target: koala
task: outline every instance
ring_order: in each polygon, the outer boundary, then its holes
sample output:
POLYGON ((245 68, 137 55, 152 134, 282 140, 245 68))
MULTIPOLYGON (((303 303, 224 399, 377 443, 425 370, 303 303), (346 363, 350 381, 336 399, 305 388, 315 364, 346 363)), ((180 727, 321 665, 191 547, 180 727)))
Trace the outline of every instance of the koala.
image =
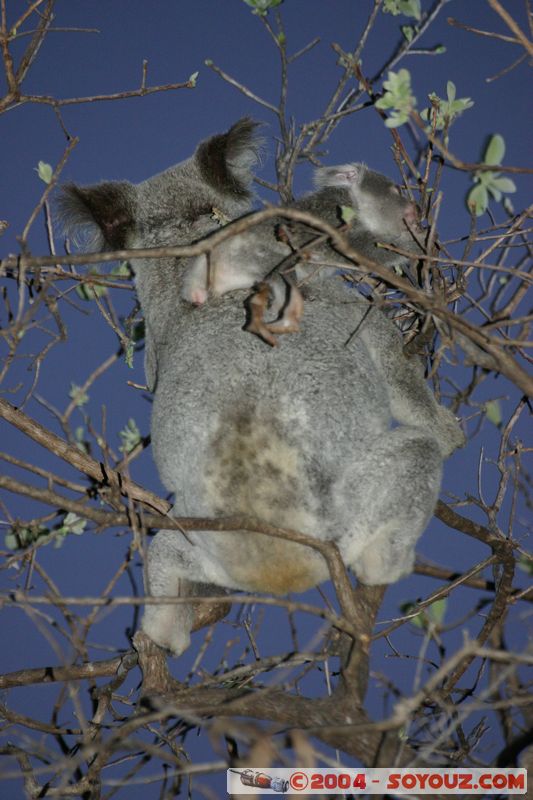
MULTIPOLYGON (((310 272, 306 308, 298 336, 286 337, 283 348, 269 348, 257 337, 242 333, 242 305, 249 293, 250 280, 195 307, 183 296, 192 264, 175 258, 133 258, 132 262, 139 297, 146 320, 146 373, 154 392, 151 426, 153 454, 162 482, 175 496, 172 516, 221 517, 240 514, 336 543, 345 562, 362 582, 376 584, 392 583, 412 570, 416 543, 432 515, 440 488, 443 460, 463 443, 463 434, 452 412, 437 403, 426 383, 419 362, 404 357, 400 333, 393 323, 331 270, 317 276, 310 272)), ((86 187, 68 186, 63 192, 62 213, 70 227, 87 227, 100 247, 144 247, 195 242, 213 230, 212 208, 217 208, 230 219, 248 212, 251 202, 250 181, 258 151, 253 122, 242 119, 225 133, 202 142, 191 158, 140 184, 117 182, 86 187)), ((195 597, 218 588, 280 594, 303 591, 329 578, 327 567, 317 550, 247 529, 228 532, 205 529, 195 531, 159 530, 147 551, 147 593, 154 597, 185 597, 191 602, 150 604, 145 609, 141 628, 156 643, 177 656, 189 646, 195 597)), ((377 197, 371 210, 363 202, 361 214, 370 214, 376 223, 377 197)), ((338 187, 326 187, 325 191, 338 195, 338 187)), ((268 254, 264 274, 272 266, 268 254)))
MULTIPOLYGON (((207 300, 208 292, 215 296, 259 284, 249 302, 250 318, 246 328, 274 346, 278 343, 275 334, 298 332, 303 308, 303 298, 296 284, 308 281, 310 275, 320 270, 320 263, 326 261, 329 268, 348 264, 327 243, 311 247, 318 234, 305 224, 291 224, 289 234, 283 226, 283 239, 275 231, 284 224, 281 218, 257 225, 215 247, 209 256, 203 255, 191 260, 184 277, 182 297, 199 306, 207 300), (295 277, 290 282, 285 274, 275 274, 279 266, 303 246, 305 255, 289 268, 295 277), (272 322, 263 321, 267 304, 278 317, 272 322)), ((318 168, 313 179, 318 190, 294 202, 291 207, 310 213, 336 227, 341 220, 341 208, 350 206, 356 215, 346 233, 350 246, 365 257, 391 268, 403 265, 408 259, 397 253, 375 247, 377 242, 387 242, 417 255, 420 248, 413 233, 418 231, 416 205, 402 196, 394 183, 387 177, 371 170, 360 162, 335 166, 318 168)))
MULTIPOLYGON (((252 168, 258 160, 262 142, 257 135, 258 122, 243 117, 224 134, 214 136, 199 145, 193 157, 137 185, 124 181, 106 181, 87 187, 70 184, 63 186, 57 205, 58 217, 66 232, 82 239, 89 249, 106 251, 119 249, 193 244, 218 228, 217 214, 228 220, 233 220, 251 210, 253 197, 251 190, 252 168)), ((136 288, 145 319, 145 369, 148 387, 154 391, 158 373, 157 358, 162 352, 162 346, 172 334, 173 319, 179 311, 177 303, 183 280, 184 262, 173 259, 147 260, 133 262, 136 288)))

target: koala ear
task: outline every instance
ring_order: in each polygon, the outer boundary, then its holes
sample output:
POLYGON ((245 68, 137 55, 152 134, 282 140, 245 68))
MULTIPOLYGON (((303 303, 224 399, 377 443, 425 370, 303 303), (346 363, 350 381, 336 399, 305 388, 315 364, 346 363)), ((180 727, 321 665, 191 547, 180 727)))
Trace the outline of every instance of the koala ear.
POLYGON ((136 188, 128 182, 103 182, 95 185, 84 187, 71 184, 63 186, 56 204, 59 219, 66 233, 79 239, 82 232, 86 245, 95 250, 116 250, 125 248, 128 232, 134 228, 136 209, 136 188))
POLYGON ((251 193, 249 187, 253 177, 252 168, 259 160, 261 145, 261 140, 257 137, 256 130, 260 123, 246 117, 234 124, 226 133, 214 136, 200 144, 195 153, 195 160, 204 180, 220 192, 238 197, 249 197, 251 193))
POLYGON ((332 187, 337 187, 339 188, 346 187, 350 188, 359 184, 366 168, 365 164, 359 163, 348 164, 328 167, 321 167, 315 170, 314 177, 314 183, 317 189, 332 187))

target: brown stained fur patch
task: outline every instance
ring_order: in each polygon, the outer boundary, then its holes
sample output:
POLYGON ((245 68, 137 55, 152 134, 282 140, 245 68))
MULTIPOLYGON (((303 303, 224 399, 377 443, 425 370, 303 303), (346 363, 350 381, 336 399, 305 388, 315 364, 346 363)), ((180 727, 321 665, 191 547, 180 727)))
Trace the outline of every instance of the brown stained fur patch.
MULTIPOLYGON (((205 480, 205 488, 214 514, 244 514, 268 523, 305 532, 316 529, 315 517, 305 500, 312 496, 299 451, 292 445, 275 420, 261 420, 252 412, 241 409, 231 414, 225 415, 211 442, 205 480)), ((243 531, 239 533, 220 534, 217 544, 218 551, 227 550, 227 555, 221 559, 236 585, 246 590, 284 594, 290 591, 303 591, 326 577, 323 558, 310 548, 266 535, 243 531)))
POLYGON ((278 595, 282 595, 292 592, 302 592, 316 585, 327 577, 327 571, 322 557, 310 548, 270 536, 243 531, 234 535, 233 542, 227 542, 233 556, 233 563, 228 567, 228 571, 239 586, 247 591, 272 593, 278 595))

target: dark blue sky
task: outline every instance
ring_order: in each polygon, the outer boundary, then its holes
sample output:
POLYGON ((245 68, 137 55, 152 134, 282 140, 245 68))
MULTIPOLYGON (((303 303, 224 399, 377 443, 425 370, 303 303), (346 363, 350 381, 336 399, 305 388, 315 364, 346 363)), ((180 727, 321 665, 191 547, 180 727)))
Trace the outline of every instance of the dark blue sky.
MULTIPOLYGON (((155 4, 140 0, 64 0, 57 4, 55 26, 97 28, 99 33, 51 32, 24 86, 25 92, 62 98, 125 91, 139 86, 143 58, 149 60, 149 85, 186 81, 193 72, 200 71, 196 88, 113 102, 88 103, 64 108, 61 112, 69 134, 81 138, 61 178, 88 184, 105 178, 140 181, 187 157, 202 138, 222 130, 244 114, 265 122, 266 145, 261 177, 274 178, 274 139, 278 134, 275 118, 203 66, 207 58, 265 99, 276 104, 280 88, 277 52, 259 20, 241 0, 161 0, 155 4)), ((476 103, 452 128, 451 150, 465 161, 479 161, 487 136, 499 132, 507 142, 506 163, 527 165, 531 123, 523 94, 529 75, 526 64, 491 84, 485 81, 520 55, 519 48, 449 27, 445 19, 452 15, 481 29, 509 32, 483 0, 451 0, 419 46, 446 45, 444 56, 415 55, 401 61, 412 73, 413 90, 423 108, 429 91, 445 96, 447 79, 456 83, 458 97, 470 96, 476 103)), ((293 65, 290 74, 288 109, 298 124, 320 116, 341 74, 331 42, 353 50, 372 4, 366 0, 286 0, 281 7, 290 53, 298 50, 318 35, 321 43, 293 65)), ((17 251, 17 239, 44 187, 34 170, 40 160, 56 165, 67 143, 52 108, 38 103, 14 108, 0 119, 1 140, 0 217, 11 224, 1 241, 2 253, 17 251)), ((93 305, 74 297, 77 307, 62 308, 70 339, 51 350, 38 377, 36 395, 60 409, 66 408, 71 381, 79 384, 117 347, 116 338, 93 305)), ((60 549, 42 548, 38 556, 64 594, 99 595, 123 558, 129 541, 110 533, 69 538, 60 549)), ((96 428, 101 429, 101 406, 107 405, 106 433, 117 452, 118 433, 132 416, 144 435, 149 431, 149 402, 142 393, 125 385, 128 380, 144 383, 141 354, 137 354, 133 372, 122 361, 91 387, 88 411, 96 428)), ((325 164, 359 160, 398 179, 391 151, 391 135, 372 108, 348 117, 334 132, 322 157, 325 164)), ((1 671, 58 662, 58 655, 21 610, 3 613, 2 638, 11 645, 0 654, 1 671)), ((458 496, 476 495, 481 446, 485 457, 495 458, 499 437, 486 420, 479 434, 447 463, 444 488, 458 496)), ((460 571, 489 555, 486 548, 432 520, 418 551, 432 560, 460 571)), ((443 240, 467 235, 470 221, 463 200, 471 181, 466 174, 446 168, 442 186, 445 193, 438 223, 443 240)), ((373 76, 397 45, 399 26, 406 18, 380 17, 363 55, 363 73, 373 76)), ((2 449, 64 474, 67 470, 52 457, 0 422, 2 449)), ((397 615, 400 602, 426 596, 438 586, 433 579, 412 577, 390 588, 380 618, 397 615)), ((375 654, 374 669, 388 673, 402 690, 412 690, 413 665, 391 657, 391 650, 380 641, 375 654)), ((123 628, 131 622, 131 612, 117 610, 94 629, 100 647, 128 647, 123 628)), ((24 360, 15 363, 1 389, 14 404, 20 403, 35 376, 24 360)), ((478 403, 500 396, 505 420, 517 402, 503 379, 487 381, 475 397, 478 403)), ((12 692, 9 701, 23 712, 37 716, 46 688, 12 692)), ((158 492, 163 491, 148 452, 132 466, 133 478, 158 492)), ((279 652, 290 637, 273 615, 269 628, 278 636, 263 636, 265 652, 279 652)), ((450 607, 450 623, 473 605, 479 593, 465 589, 458 591, 450 607)), ((58 433, 62 433, 44 405, 33 398, 24 410, 58 433)), ((45 508, 6 495, 4 499, 13 513, 25 519, 45 508)), ((421 639, 412 631, 402 630, 393 641, 405 653, 417 655, 421 639)), ((46 254, 44 226, 39 217, 28 240, 33 254, 46 254)), ((498 474, 494 466, 484 463, 480 473, 483 490, 491 497, 498 474)), ((115 293, 112 299, 120 313, 128 313, 134 301, 130 292, 115 293)), ((297 193, 310 188, 310 167, 302 165, 295 176, 297 193)), ((517 210, 526 204, 526 180, 519 176, 513 201, 517 210)), ((512 610, 511 644, 521 645, 519 610, 512 610)), ((315 619, 302 621, 302 648, 318 629, 315 619)), ((381 687, 373 685, 369 701, 376 714, 381 713, 381 687)), ((174 668, 179 675, 195 656, 195 646, 174 668)), ((214 640, 221 646, 233 630, 221 625, 214 640)), ((41 333, 29 333, 25 353, 33 352, 41 333)), ((117 594, 130 594, 130 582, 122 577, 117 594)), ((497 731, 486 744, 489 754, 497 747, 497 731)), ((460 644, 459 630, 449 636, 450 647, 460 644)), ((38 593, 46 589, 35 573, 32 579, 38 593)), ((129 798, 154 796, 132 789, 129 798)), ((108 657, 105 650, 93 649, 93 658, 108 657)), ((11 5, 18 14, 26 5, 17 1, 11 5)), ((468 627, 475 633, 479 628, 479 616, 468 627)), ((13 578, 2 575, 3 586, 12 586, 13 578)), ((259 195, 272 202, 277 199, 259 189, 259 195)), ((504 220, 502 210, 495 206, 496 219, 504 220)), ((516 15, 523 13, 523 5, 515 2, 516 15)), ((399 129, 409 147, 410 135, 399 129)), ((139 566, 132 569, 140 585, 139 566)), ((525 434, 524 422, 514 432, 525 434)))

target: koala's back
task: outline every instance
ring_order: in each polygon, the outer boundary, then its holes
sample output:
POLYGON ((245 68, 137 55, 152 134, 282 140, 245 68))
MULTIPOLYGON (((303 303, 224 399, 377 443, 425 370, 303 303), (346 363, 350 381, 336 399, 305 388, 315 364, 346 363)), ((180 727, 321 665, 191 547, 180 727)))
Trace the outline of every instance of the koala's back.
MULTIPOLYGON (((154 456, 165 485, 176 494, 175 507, 179 514, 197 516, 244 514, 324 538, 335 538, 337 488, 348 470, 357 472, 358 454, 370 446, 373 438, 390 426, 389 400, 358 325, 364 327, 367 304, 350 300, 343 304, 314 301, 307 304, 300 336, 285 337, 279 348, 270 348, 258 339, 242 332, 242 306, 236 292, 195 309, 182 302, 177 310, 169 347, 160 346, 158 357, 159 377, 154 401, 152 427, 154 456)), ((246 583, 251 588, 262 588, 254 584, 247 565, 246 583)), ((287 558, 286 545, 283 541, 280 562, 287 558)), ((238 545, 242 553, 247 544, 241 536, 238 545)), ((278 546, 268 539, 270 552, 278 546)))

